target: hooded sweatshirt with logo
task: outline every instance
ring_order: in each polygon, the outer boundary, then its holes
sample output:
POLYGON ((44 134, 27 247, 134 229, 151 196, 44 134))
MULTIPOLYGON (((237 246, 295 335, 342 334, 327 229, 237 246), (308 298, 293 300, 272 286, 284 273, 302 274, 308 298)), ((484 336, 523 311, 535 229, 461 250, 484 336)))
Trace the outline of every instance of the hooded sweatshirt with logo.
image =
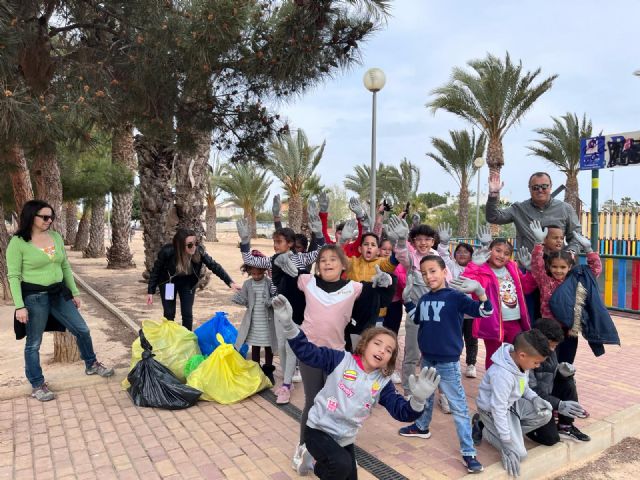
POLYGON ((515 363, 510 354, 515 348, 510 344, 505 343, 491 356, 493 364, 486 372, 479 386, 476 404, 479 409, 491 414, 497 431, 502 441, 509 441, 511 437, 508 420, 509 408, 520 398, 531 400, 538 396, 528 385, 528 371, 522 371, 515 363))

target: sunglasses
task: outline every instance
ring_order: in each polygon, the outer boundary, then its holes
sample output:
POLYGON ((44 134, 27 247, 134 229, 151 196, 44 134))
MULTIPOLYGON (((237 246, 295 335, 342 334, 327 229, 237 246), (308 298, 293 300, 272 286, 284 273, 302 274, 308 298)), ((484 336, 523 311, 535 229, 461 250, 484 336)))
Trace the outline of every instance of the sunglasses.
POLYGON ((551 185, 547 184, 539 184, 537 185, 531 185, 530 188, 533 191, 545 191, 549 189, 551 185))
POLYGON ((34 215, 42 219, 44 222, 53 221, 55 220, 55 215, 43 215, 38 214, 34 215))
POLYGON ((186 247, 189 248, 189 249, 195 247, 193 246, 197 246, 200 244, 197 242, 190 242, 186 244, 186 247))

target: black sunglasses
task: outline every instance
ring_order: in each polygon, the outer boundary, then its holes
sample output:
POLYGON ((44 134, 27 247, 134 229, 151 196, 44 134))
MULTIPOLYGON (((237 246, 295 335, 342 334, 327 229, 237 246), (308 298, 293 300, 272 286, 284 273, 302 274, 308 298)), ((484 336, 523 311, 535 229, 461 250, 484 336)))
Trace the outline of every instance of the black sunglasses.
POLYGON ((551 185, 547 184, 539 184, 537 185, 531 185, 530 188, 531 190, 536 191, 545 191, 549 189, 551 185))
POLYGON ((200 244, 197 242, 190 242, 186 244, 186 247, 189 248, 189 249, 195 247, 193 246, 197 246, 200 244))
POLYGON ((44 215, 36 214, 35 216, 39 217, 40 218, 44 221, 46 222, 50 220, 53 221, 55 220, 55 215, 44 215))

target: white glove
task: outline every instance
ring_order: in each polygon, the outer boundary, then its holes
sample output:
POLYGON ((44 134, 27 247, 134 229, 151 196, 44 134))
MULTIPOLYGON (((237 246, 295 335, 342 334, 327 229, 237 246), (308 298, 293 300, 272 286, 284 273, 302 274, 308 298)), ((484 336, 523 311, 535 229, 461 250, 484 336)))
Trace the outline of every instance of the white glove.
POLYGON ((273 217, 280 217, 281 215, 281 201, 280 194, 276 194, 273 199, 272 209, 272 213, 273 217))
POLYGON ((339 244, 342 245, 347 243, 351 241, 356 237, 357 231, 357 221, 353 219, 349 219, 351 220, 346 221, 342 230, 342 232, 339 240, 339 244))
POLYGON ((575 375, 576 370, 574 365, 570 363, 566 362, 560 362, 557 368, 557 372, 563 377, 568 378, 575 375))
POLYGON ((568 400, 566 401, 560 401, 558 408, 558 413, 563 416, 571 418, 582 418, 586 416, 585 410, 579 403, 575 401, 568 400))
POLYGON ((361 219, 365 216, 365 212, 358 198, 354 197, 351 197, 349 201, 349 209, 355 214, 357 219, 361 219))
POLYGON ((274 260, 274 265, 280 268, 283 272, 289 276, 294 278, 298 277, 298 268, 294 263, 292 258, 294 253, 290 251, 276 256, 274 260))
POLYGON ((548 231, 546 227, 543 228, 538 220, 533 220, 529 225, 533 235, 537 243, 543 243, 547 236, 548 231))
POLYGON ((433 395, 440 382, 440 378, 435 367, 424 367, 419 374, 417 378, 413 373, 408 380, 410 390, 412 394, 410 401, 410 405, 413 410, 420 413, 424 408, 427 399, 433 395))
POLYGON ((487 262, 490 256, 490 252, 487 248, 483 246, 482 248, 478 249, 475 250, 472 256, 472 262, 475 264, 480 266, 487 262))
POLYGON ((444 245, 447 246, 452 235, 452 230, 449 223, 443 223, 438 226, 438 234, 440 241, 440 243, 444 245))
POLYGON ((520 458, 518 454, 513 447, 513 445, 505 445, 503 442, 503 447, 501 450, 501 458, 503 466, 506 471, 510 476, 517 477, 520 475, 520 458))
POLYGON ((585 253, 589 253, 593 251, 590 240, 584 236, 578 233, 574 233, 573 236, 578 242, 582 247, 585 252, 585 253))
POLYGON ((391 215, 388 222, 388 226, 387 230, 390 237, 396 237, 396 246, 401 248, 405 248, 409 232, 409 228, 405 220, 395 215, 391 215))
POLYGON ((477 238, 483 247, 488 247, 492 240, 491 230, 489 225, 480 225, 478 228, 478 233, 477 238))
POLYGON ((392 283, 392 279, 390 275, 380 269, 379 265, 375 265, 375 269, 376 273, 372 279, 372 288, 385 288, 389 287, 392 283))
POLYGON ((250 243, 250 229, 249 224, 247 219, 243 218, 238 220, 237 220, 236 224, 239 237, 240 237, 241 244, 246 244, 250 243))
POLYGON ((299 327, 294 322, 292 318, 293 310, 288 300, 281 294, 272 299, 272 307, 274 311, 274 320, 281 326, 286 338, 289 339, 295 338, 299 332, 299 327))
POLYGON ((320 210, 321 213, 325 213, 328 212, 329 204, 329 199, 327 193, 323 191, 318 196, 318 202, 320 210))
POLYGON ((517 251, 516 257, 518 261, 527 271, 531 271, 531 266, 532 256, 527 247, 523 246, 517 251))
POLYGON ((463 277, 459 277, 454 279, 449 282, 449 286, 454 289, 460 291, 464 293, 475 293, 478 297, 485 296, 485 290, 478 281, 470 279, 463 277))

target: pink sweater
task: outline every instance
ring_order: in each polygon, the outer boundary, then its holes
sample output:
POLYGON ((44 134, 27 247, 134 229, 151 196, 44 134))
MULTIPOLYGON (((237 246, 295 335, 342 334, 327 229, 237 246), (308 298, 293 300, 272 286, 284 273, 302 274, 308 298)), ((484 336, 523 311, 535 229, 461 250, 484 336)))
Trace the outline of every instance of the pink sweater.
POLYGON ((304 318, 301 328, 310 342, 318 346, 341 350, 345 348, 344 331, 352 317, 353 305, 362 292, 362 283, 350 281, 338 291, 329 293, 318 287, 314 276, 310 274, 303 274, 298 277, 298 288, 305 294, 306 304, 304 312, 304 318))

